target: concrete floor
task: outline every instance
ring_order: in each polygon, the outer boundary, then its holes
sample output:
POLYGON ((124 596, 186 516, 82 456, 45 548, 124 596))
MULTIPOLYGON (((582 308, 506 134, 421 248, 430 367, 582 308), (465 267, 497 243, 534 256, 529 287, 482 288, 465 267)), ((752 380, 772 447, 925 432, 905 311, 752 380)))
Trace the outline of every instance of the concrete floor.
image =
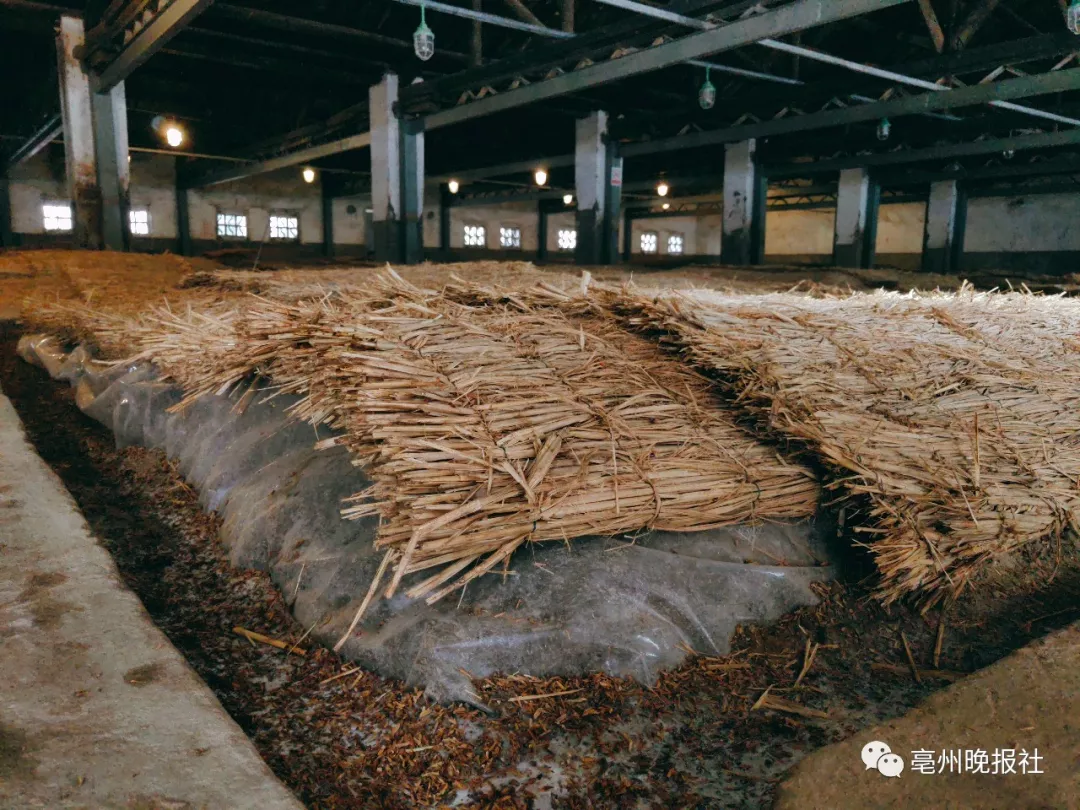
POLYGON ((125 588, 108 553, 95 541, 67 491, 29 445, 11 403, 0 392, 0 808, 127 808, 190 810, 206 808, 258 808, 262 810, 298 810, 301 806, 263 763, 252 744, 147 615, 138 600, 125 588))
MULTIPOLYGON (((934 695, 916 709, 889 723, 859 732, 849 740, 821 749, 804 760, 782 787, 774 810, 884 810, 888 808, 932 808, 936 810, 1071 810, 1080 807, 1080 625, 1073 625, 1015 652, 1004 659, 934 695), (898 778, 887 778, 864 765, 861 756, 864 745, 882 741, 905 760, 905 768, 898 778), (914 751, 934 751, 934 774, 912 765, 914 751), (996 751, 1011 751, 1014 773, 994 773, 996 751), (987 768, 989 774, 968 768, 966 752, 986 751, 988 762, 981 766, 971 754, 974 769, 987 768), (940 756, 943 751, 959 752, 958 762, 940 756), (1031 759, 1037 750, 1039 761, 1031 759)), ((1009 755, 1002 753, 997 770, 1006 772, 1009 755)))

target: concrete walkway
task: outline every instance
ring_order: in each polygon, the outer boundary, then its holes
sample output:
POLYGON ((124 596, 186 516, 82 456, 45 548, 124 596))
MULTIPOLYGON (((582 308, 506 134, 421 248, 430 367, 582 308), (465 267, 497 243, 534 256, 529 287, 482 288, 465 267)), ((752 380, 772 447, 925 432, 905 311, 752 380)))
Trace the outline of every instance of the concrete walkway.
POLYGON ((1080 625, 1073 625, 1025 648, 932 696, 921 706, 895 721, 858 733, 853 739, 819 750, 802 762, 781 789, 775 810, 875 810, 887 808, 924 808, 928 810, 1074 810, 1080 807, 1080 625), (900 778, 887 778, 862 764, 862 747, 880 740, 906 761, 900 778), (932 752, 933 766, 915 764, 915 751, 932 752))
POLYGON ((125 588, 109 555, 94 539, 67 491, 29 445, 11 403, 0 392, 0 808, 114 808, 126 810, 193 810, 228 808, 298 810, 302 807, 262 762, 252 744, 152 622, 134 595, 125 588))

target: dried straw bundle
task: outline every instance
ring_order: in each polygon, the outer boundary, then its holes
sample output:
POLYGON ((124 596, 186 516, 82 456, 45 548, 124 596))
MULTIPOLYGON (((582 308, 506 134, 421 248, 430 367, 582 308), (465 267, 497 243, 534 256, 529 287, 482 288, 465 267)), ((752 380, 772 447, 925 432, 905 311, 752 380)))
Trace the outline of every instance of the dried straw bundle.
POLYGON ((882 576, 880 594, 887 602, 917 592, 928 606, 949 594, 957 595, 994 561, 1032 541, 1059 541, 1065 528, 1076 529, 1080 497, 1080 303, 1074 299, 998 293, 913 296, 882 293, 819 301, 790 295, 724 296, 704 291, 682 293, 595 289, 586 299, 549 288, 534 291, 534 301, 542 298, 571 310, 602 309, 632 326, 673 342, 693 363, 715 374, 775 432, 805 443, 843 476, 831 485, 870 500, 869 545, 882 576))
MULTIPOLYGON (((813 473, 752 438, 710 400, 710 383, 657 349, 651 342, 623 331, 610 318, 578 317, 543 307, 533 312, 506 306, 465 306, 389 275, 363 289, 343 289, 293 302, 251 297, 241 304, 182 313, 159 311, 130 324, 124 339, 182 384, 190 398, 248 383, 254 374, 269 377, 278 389, 303 395, 293 414, 342 431, 324 444, 344 444, 375 482, 343 511, 350 517, 378 514, 382 520, 377 545, 388 550, 379 576, 393 571, 387 594, 397 591, 405 575, 427 572, 407 593, 434 602, 505 561, 524 543, 655 528, 697 530, 758 520, 804 519, 815 512, 818 489, 813 473)), ((378 578, 361 608, 361 614, 378 590, 378 578)))

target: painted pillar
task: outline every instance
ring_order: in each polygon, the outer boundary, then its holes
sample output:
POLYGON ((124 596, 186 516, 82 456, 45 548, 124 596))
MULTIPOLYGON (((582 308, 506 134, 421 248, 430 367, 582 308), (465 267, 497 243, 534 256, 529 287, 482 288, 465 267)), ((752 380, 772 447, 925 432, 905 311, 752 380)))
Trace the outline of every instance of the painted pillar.
POLYGON ((375 258, 380 261, 400 261, 402 244, 400 218, 402 209, 400 159, 401 136, 398 119, 392 110, 398 95, 398 76, 387 72, 378 84, 370 88, 369 99, 371 143, 372 231, 364 239, 373 245, 375 258))
POLYGON ((595 111, 587 117, 576 122, 575 181, 577 243, 575 253, 575 263, 584 265, 611 263, 617 254, 617 228, 612 226, 617 219, 621 202, 622 158, 615 155, 613 145, 608 144, 608 114, 602 111, 595 111))
POLYGON ((400 127, 401 136, 400 157, 402 208, 402 233, 401 260, 406 264, 418 264, 424 260, 423 236, 423 217, 425 185, 424 119, 414 119, 401 122, 400 127))
POLYGON ((932 183, 927 205, 923 248, 922 271, 944 274, 958 271, 962 254, 966 220, 966 198, 957 179, 932 183))
POLYGON ((325 172, 321 172, 320 177, 320 184, 322 211, 323 255, 328 258, 333 258, 335 254, 334 220, 333 216, 334 180, 325 172))
POLYGON ((3 171, 0 175, 0 247, 9 248, 14 247, 14 237, 12 226, 9 175, 3 171))
POLYGON ((864 168, 843 170, 840 175, 835 222, 834 251, 834 262, 836 266, 865 268, 872 267, 874 262, 880 188, 864 168))
POLYGON ((449 261, 451 246, 451 210, 454 195, 450 191, 448 185, 444 184, 440 187, 440 242, 441 260, 449 261))
POLYGON ((102 248, 102 200, 97 175, 91 95, 88 77, 75 55, 75 50, 84 44, 83 20, 65 15, 61 17, 57 42, 58 67, 68 189, 73 211, 73 236, 76 247, 102 248))
POLYGON ((101 194, 101 210, 102 244, 105 249, 121 251, 130 249, 130 226, 129 222, 130 196, 130 172, 125 85, 121 82, 107 93, 91 93, 98 186, 101 194))
POLYGON ((81 19, 65 15, 61 17, 57 43, 58 69, 69 197, 73 207, 73 233, 75 244, 80 247, 126 250, 130 247, 130 229, 128 221, 130 177, 125 87, 122 82, 107 93, 92 93, 89 78, 75 53, 84 43, 84 25, 81 19))
POLYGON ((193 256, 193 250, 190 223, 189 194, 187 187, 188 173, 188 158, 178 156, 175 160, 175 204, 178 247, 181 256, 193 256))
POLYGON ((758 194, 758 185, 755 161, 756 140, 750 139, 742 142, 725 145, 724 189, 721 260, 724 264, 745 265, 753 263, 755 259, 755 216, 758 212, 756 201, 758 194))

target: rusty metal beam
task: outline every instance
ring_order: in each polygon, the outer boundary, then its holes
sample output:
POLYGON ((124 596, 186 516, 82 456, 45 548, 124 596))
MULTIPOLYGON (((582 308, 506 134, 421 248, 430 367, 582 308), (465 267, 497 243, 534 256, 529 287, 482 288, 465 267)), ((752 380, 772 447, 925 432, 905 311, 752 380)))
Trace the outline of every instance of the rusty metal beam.
POLYGON ((954 50, 962 50, 988 19, 1002 0, 981 0, 969 14, 953 38, 952 45, 954 50))
POLYGON ((919 7, 922 14, 935 49, 939 54, 943 52, 945 44, 945 35, 939 22, 931 0, 918 0, 919 7))

